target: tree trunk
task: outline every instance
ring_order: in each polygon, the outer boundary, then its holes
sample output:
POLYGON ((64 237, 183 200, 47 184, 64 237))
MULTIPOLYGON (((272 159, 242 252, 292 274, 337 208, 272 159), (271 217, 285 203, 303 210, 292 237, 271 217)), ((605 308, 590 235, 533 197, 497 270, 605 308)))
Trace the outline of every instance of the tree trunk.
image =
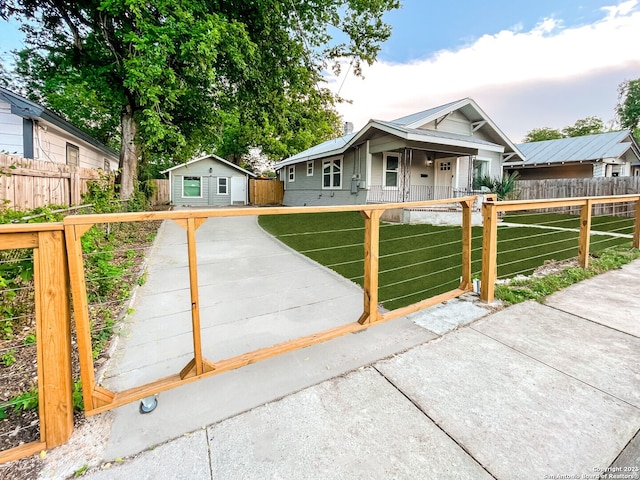
POLYGON ((124 110, 121 117, 122 135, 122 140, 119 160, 120 178, 120 196, 121 200, 129 200, 133 196, 137 179, 137 172, 139 152, 139 148, 136 142, 136 138, 137 126, 134 120, 133 111, 131 107, 127 106, 124 110))

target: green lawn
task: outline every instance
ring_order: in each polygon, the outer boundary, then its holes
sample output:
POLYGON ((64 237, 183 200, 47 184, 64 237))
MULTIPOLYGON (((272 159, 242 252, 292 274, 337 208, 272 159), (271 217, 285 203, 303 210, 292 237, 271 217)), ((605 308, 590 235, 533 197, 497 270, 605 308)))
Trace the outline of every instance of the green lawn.
MULTIPOLYGON (((461 270, 461 228, 448 226, 383 224, 380 230, 380 267, 379 294, 380 302, 388 309, 395 309, 453 289, 459 285, 461 270)), ((261 216, 258 221, 263 228, 288 245, 312 259, 360 285, 363 281, 363 251, 364 221, 358 212, 261 216)), ((502 278, 520 274, 527 275, 547 260, 562 260, 577 256, 578 233, 543 229, 532 227, 498 227, 498 276, 502 278)), ((475 278, 480 276, 481 262, 482 227, 473 227, 472 270, 475 278)), ((593 253, 612 245, 631 244, 628 239, 593 235, 591 239, 593 253)), ((574 217, 548 218, 549 221, 562 220, 564 228, 579 221, 574 217)), ((538 216, 536 223, 541 224, 538 216)))

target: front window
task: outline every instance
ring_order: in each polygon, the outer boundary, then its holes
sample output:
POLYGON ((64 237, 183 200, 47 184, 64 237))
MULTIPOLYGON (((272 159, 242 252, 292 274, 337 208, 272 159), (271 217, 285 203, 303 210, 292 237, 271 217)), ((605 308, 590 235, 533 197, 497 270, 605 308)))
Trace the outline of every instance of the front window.
POLYGON ((490 175, 489 160, 475 157, 473 161, 473 179, 480 179, 484 177, 488 177, 490 175))
POLYGON ((288 169, 288 181, 290 182, 294 182, 295 180, 295 166, 289 166, 288 169))
POLYGON ((184 176, 183 179, 183 197, 202 197, 201 186, 201 177, 184 176))
POLYGON ((322 189, 337 189, 341 188, 342 172, 342 158, 338 158, 334 159, 328 160, 323 161, 323 180, 322 189))
POLYGON ((386 187, 398 188, 398 179, 400 163, 400 156, 397 154, 384 154, 384 160, 383 185, 386 187))
POLYGON ((218 177, 217 182, 217 194, 220 195, 227 195, 228 193, 228 179, 225 177, 218 177))

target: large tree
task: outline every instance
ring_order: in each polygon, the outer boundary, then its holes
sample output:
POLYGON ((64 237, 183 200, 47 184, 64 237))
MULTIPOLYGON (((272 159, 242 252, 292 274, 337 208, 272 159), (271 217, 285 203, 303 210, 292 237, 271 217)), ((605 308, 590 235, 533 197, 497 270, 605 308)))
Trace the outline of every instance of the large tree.
POLYGON ((540 128, 535 128, 528 132, 523 139, 523 143, 543 141, 557 139, 565 137, 560 130, 547 127, 542 127, 540 128))
POLYGON ((140 158, 187 158, 194 153, 210 150, 220 142, 232 154, 242 153, 247 144, 262 146, 268 153, 309 146, 308 125, 324 134, 335 127, 337 119, 334 108, 335 97, 319 85, 324 71, 340 59, 351 58, 358 73, 361 62, 371 63, 391 31, 381 18, 386 11, 400 6, 398 0, 182 0, 80 0, 9 0, 0 2, 0 15, 23 17, 28 49, 22 53, 24 71, 32 73, 30 90, 44 92, 48 100, 54 92, 68 99, 64 92, 76 90, 110 112, 117 105, 120 126, 121 197, 127 199, 133 194, 140 158))
POLYGON ((640 78, 633 80, 628 80, 619 85, 619 100, 616 109, 619 123, 624 128, 632 130, 636 139, 640 140, 640 78))

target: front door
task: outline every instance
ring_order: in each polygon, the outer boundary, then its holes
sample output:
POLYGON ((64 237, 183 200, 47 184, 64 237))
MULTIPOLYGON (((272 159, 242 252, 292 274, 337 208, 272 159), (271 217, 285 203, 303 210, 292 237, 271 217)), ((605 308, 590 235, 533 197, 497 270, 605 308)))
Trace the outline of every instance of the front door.
POLYGON ((455 173, 455 160, 451 158, 436 160, 435 169, 435 178, 434 199, 441 199, 453 197, 453 189, 455 173))

